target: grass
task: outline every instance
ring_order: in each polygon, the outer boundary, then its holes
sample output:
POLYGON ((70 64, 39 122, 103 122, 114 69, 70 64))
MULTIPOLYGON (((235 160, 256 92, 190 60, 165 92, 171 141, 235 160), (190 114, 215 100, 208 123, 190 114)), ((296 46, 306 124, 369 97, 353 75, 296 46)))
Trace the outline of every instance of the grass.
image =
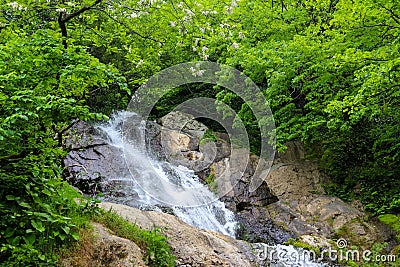
POLYGON ((92 261, 92 254, 95 249, 93 239, 94 236, 93 229, 90 225, 87 227, 81 228, 79 232, 79 240, 72 246, 63 249, 58 252, 59 257, 61 262, 66 259, 68 259, 68 262, 73 266, 87 266, 87 262, 92 261))
POLYGON ((0 266, 59 266, 63 259, 72 260, 73 266, 87 266, 87 262, 91 260, 93 255, 93 230, 91 226, 91 221, 96 221, 113 231, 116 235, 133 241, 145 252, 144 261, 148 266, 167 267, 175 265, 174 257, 170 252, 170 248, 165 237, 159 229, 145 230, 136 225, 129 222, 111 211, 105 211, 99 208, 96 200, 82 197, 76 190, 67 183, 58 179, 53 181, 47 181, 48 185, 43 189, 42 198, 36 197, 37 206, 23 201, 16 197, 7 197, 21 206, 30 210, 20 211, 15 208, 15 213, 20 219, 18 232, 10 227, 0 232, 0 236, 12 240, 9 244, 3 242, 0 246, 0 266))
POLYGON ((79 241, 67 248, 61 249, 59 253, 61 258, 71 252, 81 255, 80 259, 75 258, 74 260, 83 261, 81 265, 78 261, 77 266, 85 266, 85 260, 90 258, 86 251, 90 251, 92 236, 92 229, 89 224, 91 220, 98 222, 114 232, 117 236, 131 240, 139 246, 145 253, 144 260, 147 265, 157 267, 164 267, 175 266, 175 258, 170 252, 170 247, 165 236, 161 233, 160 229, 146 230, 142 229, 137 225, 131 223, 112 211, 105 211, 99 208, 94 204, 98 201, 84 198, 73 188, 69 184, 65 183, 62 187, 63 196, 67 199, 72 200, 68 213, 72 220, 79 228, 79 241), (86 214, 81 214, 83 209, 86 214))
POLYGON ((138 226, 127 221, 111 210, 109 211, 102 211, 95 219, 95 221, 102 224, 114 232, 118 236, 128 239, 136 243, 142 250, 146 252, 144 259, 145 263, 150 266, 159 267, 164 267, 175 266, 175 259, 170 250, 170 246, 168 245, 166 237, 162 234, 160 229, 156 228, 150 231, 142 229, 138 226))
POLYGON ((289 240, 288 241, 283 243, 285 245, 291 245, 295 247, 304 249, 306 250, 315 252, 315 254, 318 258, 319 257, 321 253, 319 247, 314 247, 309 244, 303 242, 296 238, 289 238, 289 240))

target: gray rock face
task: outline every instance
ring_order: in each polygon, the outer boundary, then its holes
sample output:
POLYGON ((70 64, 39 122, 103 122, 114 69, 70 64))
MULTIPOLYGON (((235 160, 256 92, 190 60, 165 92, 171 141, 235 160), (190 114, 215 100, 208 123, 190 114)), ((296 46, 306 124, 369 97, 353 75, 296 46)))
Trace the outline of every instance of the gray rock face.
POLYGON ((271 190, 278 198, 289 199, 297 198, 302 196, 314 194, 325 194, 322 184, 327 182, 327 178, 322 174, 319 171, 315 163, 305 161, 301 162, 297 161, 298 162, 278 162, 272 167, 269 174, 266 178, 267 183, 271 190))
POLYGON ((259 158, 254 155, 251 155, 247 149, 233 149, 232 154, 230 159, 226 158, 218 162, 215 162, 212 166, 213 173, 217 182, 217 192, 224 192, 225 188, 231 188, 231 190, 225 194, 221 195, 221 200, 223 200, 231 210, 239 212, 249 207, 256 206, 265 206, 278 200, 270 191, 267 184, 264 181, 254 192, 250 192, 250 180, 254 174, 259 158), (248 164, 242 168, 243 162, 248 164))
POLYGON ((363 248, 370 248, 375 242, 386 241, 383 233, 381 237, 377 225, 373 222, 366 222, 365 219, 367 215, 361 211, 359 207, 350 203, 346 203, 336 197, 324 195, 325 191, 321 185, 329 182, 328 178, 318 170, 317 164, 313 162, 304 160, 304 150, 300 142, 290 142, 288 146, 287 154, 280 154, 269 174, 265 179, 270 189, 280 200, 268 206, 265 210, 265 215, 272 220, 275 224, 280 225, 287 229, 292 236, 297 237, 307 243, 313 244, 317 238, 320 244, 327 243, 330 239, 343 238, 347 239, 349 245, 356 245, 363 248))
MULTIPOLYGON (((256 155, 251 155, 245 172, 241 172, 236 168, 241 164, 236 161, 248 161, 248 153, 238 150, 233 152, 243 155, 232 161, 232 156, 213 163, 211 168, 216 180, 228 181, 227 177, 238 177, 231 191, 221 197, 228 207, 236 212, 236 217, 242 226, 238 233, 238 237, 254 242, 273 242, 281 243, 293 236, 313 245, 318 244, 323 245, 336 238, 346 238, 349 244, 356 245, 365 248, 369 248, 378 241, 387 241, 389 237, 379 231, 380 226, 373 222, 365 222, 366 215, 360 210, 359 206, 344 202, 338 198, 326 195, 322 185, 329 182, 328 178, 318 170, 317 164, 304 159, 305 154, 302 144, 298 142, 290 142, 286 153, 278 155, 268 174, 263 178, 264 182, 255 192, 249 193, 249 179, 254 173, 255 167, 259 159, 256 155)), ((217 191, 222 186, 218 183, 217 191)))
POLYGON ((93 194, 100 189, 100 185, 103 178, 106 175, 112 170, 121 165, 121 159, 113 157, 109 161, 107 158, 114 153, 114 149, 106 144, 105 141, 100 138, 96 129, 89 124, 82 121, 75 124, 68 133, 67 143, 66 145, 72 150, 64 160, 64 165, 66 166, 69 173, 68 179, 71 184, 79 189, 86 194, 93 194))
POLYGON ((163 126, 170 129, 175 130, 179 132, 185 133, 195 138, 199 141, 203 136, 204 132, 208 129, 205 125, 195 120, 193 115, 192 115, 177 111, 173 111, 158 120, 158 123, 163 126))
POLYGON ((137 196, 134 190, 129 190, 132 185, 131 179, 118 179, 125 177, 130 177, 131 175, 127 167, 123 156, 121 150, 113 146, 108 145, 99 131, 90 124, 83 122, 78 122, 69 132, 68 146, 72 149, 63 161, 68 171, 67 179, 70 184, 81 190, 84 194, 92 196, 101 193, 108 197, 123 197, 128 201, 135 201, 137 196))
POLYGON ((250 181, 255 173, 255 170, 260 159, 256 156, 251 154, 246 149, 233 149, 230 158, 225 158, 213 164, 211 169, 217 183, 217 192, 223 192, 226 187, 231 187, 231 190, 225 194, 221 194, 221 200, 226 203, 228 208, 236 212, 236 218, 241 226, 238 231, 237 236, 250 242, 283 243, 291 237, 286 230, 279 227, 269 218, 266 216, 267 214, 263 209, 272 203, 278 201, 278 198, 272 194, 265 180, 255 191, 251 192, 250 187, 250 181), (242 166, 242 162, 248 162, 243 170, 242 166))
POLYGON ((237 213, 235 217, 241 226, 237 233, 237 238, 245 240, 249 242, 254 243, 260 242, 270 244, 282 243, 286 241, 293 236, 288 230, 283 228, 270 218, 268 211, 268 208, 262 207, 249 207, 237 213))

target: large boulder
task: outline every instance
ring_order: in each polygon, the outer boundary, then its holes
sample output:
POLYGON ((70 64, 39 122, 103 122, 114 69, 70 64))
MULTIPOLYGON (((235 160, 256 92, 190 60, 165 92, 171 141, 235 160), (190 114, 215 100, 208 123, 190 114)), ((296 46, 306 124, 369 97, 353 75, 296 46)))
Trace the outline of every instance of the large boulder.
POLYGON ((279 201, 273 203, 267 207, 263 208, 263 215, 269 218, 277 225, 279 225, 288 230, 291 235, 298 238, 311 245, 315 245, 315 239, 319 240, 320 245, 328 243, 329 240, 340 238, 345 238, 350 245, 356 245, 365 249, 370 248, 374 243, 379 242, 387 241, 388 236, 379 230, 382 226, 373 221, 366 221, 367 216, 362 210, 362 206, 359 202, 347 203, 336 197, 326 195, 322 185, 330 182, 327 176, 320 171, 316 162, 305 159, 305 154, 303 146, 300 142, 291 142, 287 144, 287 153, 279 154, 275 162, 265 180, 273 194, 279 198, 279 201))
POLYGON ((327 176, 320 172, 317 163, 306 159, 303 145, 299 142, 289 142, 286 153, 278 153, 269 172, 261 179, 265 180, 255 192, 249 192, 249 179, 253 175, 257 164, 261 159, 240 149, 233 149, 233 154, 212 164, 211 173, 217 182, 217 191, 224 187, 217 181, 235 181, 230 185, 233 189, 220 197, 230 209, 236 211, 236 218, 241 226, 237 236, 252 242, 274 242, 281 243, 291 238, 298 238, 311 245, 318 243, 322 246, 331 240, 339 238, 346 238, 349 243, 364 248, 370 248, 376 242, 389 241, 390 237, 386 232, 380 230, 383 226, 373 221, 365 221, 367 216, 362 210, 362 206, 359 202, 347 203, 336 197, 326 195, 322 185, 330 182, 327 176), (246 170, 242 172, 240 168, 243 162, 248 162, 246 170), (240 156, 233 157, 236 153, 240 156))
POLYGON ((64 165, 66 168, 66 178, 70 184, 77 188, 86 195, 92 196, 97 195, 102 195, 110 200, 114 198, 123 199, 127 202, 134 203, 138 197, 136 191, 133 190, 132 175, 127 167, 121 148, 117 146, 109 145, 109 141, 107 136, 103 136, 103 133, 91 124, 82 121, 77 123, 68 131, 66 144, 70 151, 64 160, 64 165))
POLYGON ((211 167, 211 174, 214 178, 216 186, 215 190, 219 195, 221 200, 226 203, 227 207, 236 212, 235 216, 240 225, 237 236, 250 242, 282 243, 291 237, 286 230, 278 226, 263 212, 263 208, 279 200, 276 196, 272 194, 268 185, 264 180, 254 192, 250 190, 251 180, 256 173, 257 166, 262 159, 252 154, 247 149, 233 148, 229 158, 224 158, 218 162, 214 162, 211 167))
POLYGON ((173 111, 158 120, 158 123, 164 127, 172 130, 176 130, 179 132, 185 133, 191 136, 199 141, 203 136, 208 129, 205 125, 195 119, 193 115, 184 113, 179 111, 173 111))
POLYGON ((105 177, 115 171, 120 172, 125 172, 123 158, 117 156, 117 150, 115 147, 109 146, 105 140, 100 136, 98 131, 91 124, 81 121, 75 124, 69 131, 67 134, 66 145, 70 151, 64 160, 64 164, 66 167, 68 172, 67 179, 72 185, 80 189, 83 193, 91 195, 101 191, 101 184, 105 177))
POLYGON ((147 267, 143 260, 143 255, 140 248, 133 242, 127 239, 122 238, 115 235, 108 229, 102 225, 97 223, 92 223, 93 230, 92 237, 87 239, 84 244, 80 246, 78 250, 74 251, 69 255, 68 255, 61 260, 61 266, 66 267, 133 267, 131 266, 140 267, 147 267))
POLYGON ((263 181, 259 187, 254 191, 250 191, 250 180, 252 179, 260 159, 257 156, 250 154, 248 150, 244 149, 234 148, 229 158, 225 158, 212 164, 211 169, 211 174, 214 175, 217 186, 216 191, 220 194, 221 198, 231 210, 239 212, 244 209, 251 206, 265 206, 278 200, 271 192, 267 184, 263 181))
POLYGON ((155 227, 160 228, 167 238, 173 254, 176 258, 176 266, 235 266, 241 267, 252 266, 257 266, 256 257, 251 253, 252 247, 245 242, 212 231, 199 229, 185 223, 176 217, 168 214, 151 211, 144 211, 123 205, 105 202, 99 204, 103 209, 107 210, 111 209, 119 214, 131 222, 136 224, 145 229, 152 229, 155 227))

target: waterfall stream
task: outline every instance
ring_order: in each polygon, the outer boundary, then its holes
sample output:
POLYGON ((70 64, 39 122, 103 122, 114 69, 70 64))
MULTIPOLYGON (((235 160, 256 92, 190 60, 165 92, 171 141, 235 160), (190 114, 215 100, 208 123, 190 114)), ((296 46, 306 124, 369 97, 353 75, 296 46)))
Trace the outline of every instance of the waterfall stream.
POLYGON ((138 145, 144 140, 138 140, 144 138, 141 126, 145 127, 145 121, 136 121, 137 129, 130 129, 129 136, 124 135, 128 140, 123 139, 124 136, 121 127, 124 119, 128 117, 134 119, 133 114, 128 114, 121 112, 115 116, 106 124, 99 125, 95 128, 99 129, 107 142, 121 151, 121 156, 125 157, 125 161, 131 173, 126 173, 124 177, 114 177, 110 182, 119 184, 123 189, 131 191, 127 198, 126 194, 120 197, 116 194, 112 194, 108 197, 103 197, 105 200, 122 203, 140 208, 157 210, 168 209, 175 215, 187 223, 198 228, 211 230, 222 233, 227 235, 234 236, 236 225, 233 212, 227 209, 224 203, 215 199, 215 195, 204 185, 199 180, 194 172, 182 166, 175 166, 167 162, 159 160, 150 156, 138 145), (172 205, 168 203, 180 203, 180 205, 172 205), (176 187, 177 183, 179 186, 177 191, 176 187))
MULTIPOLYGON (((107 201, 124 204, 141 209, 171 213, 190 225, 203 229, 211 230, 234 237, 237 225, 234 218, 234 213, 226 208, 224 203, 216 199, 215 195, 204 185, 200 181, 194 172, 182 166, 175 166, 164 160, 160 160, 148 153, 138 144, 145 143, 143 130, 146 126, 146 122, 136 118, 134 114, 130 114, 126 112, 119 112, 107 124, 100 124, 96 126, 105 141, 116 149, 124 159, 126 166, 122 167, 130 171, 119 171, 115 177, 107 177, 106 183, 110 189, 101 199, 107 201), (123 131, 123 124, 127 117, 135 121, 132 128, 127 131, 123 131), (180 205, 168 204, 180 202, 180 205)), ((290 258, 278 259, 266 259, 268 266, 282 267, 297 266, 328 266, 327 264, 313 262, 309 259, 294 262, 290 258)), ((292 246, 278 245, 254 244, 269 249, 264 251, 259 250, 265 257, 272 247, 276 254, 281 256, 283 252, 290 257, 303 251, 292 246)))

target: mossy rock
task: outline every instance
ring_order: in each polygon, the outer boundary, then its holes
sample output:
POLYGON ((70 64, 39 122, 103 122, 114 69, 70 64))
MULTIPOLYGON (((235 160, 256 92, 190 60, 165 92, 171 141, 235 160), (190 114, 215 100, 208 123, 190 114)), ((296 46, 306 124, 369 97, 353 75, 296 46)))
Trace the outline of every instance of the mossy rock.
POLYGON ((400 215, 390 214, 385 214, 378 216, 378 220, 388 226, 393 230, 397 232, 397 236, 396 237, 399 242, 400 240, 400 215))
POLYGON ((395 255, 399 257, 400 257, 400 245, 397 245, 391 252, 391 254, 395 255))

